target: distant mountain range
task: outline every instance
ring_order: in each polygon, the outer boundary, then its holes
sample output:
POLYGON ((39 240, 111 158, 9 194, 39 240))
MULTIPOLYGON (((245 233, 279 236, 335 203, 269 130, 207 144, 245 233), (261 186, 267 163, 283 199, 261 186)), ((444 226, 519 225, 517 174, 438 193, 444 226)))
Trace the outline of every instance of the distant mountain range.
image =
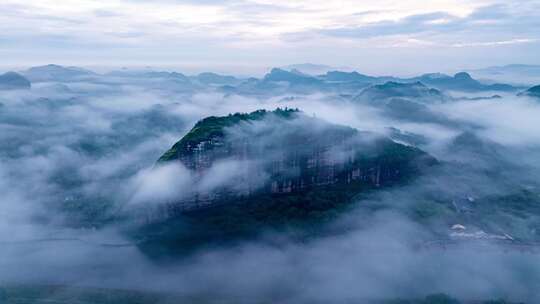
POLYGON ((373 102, 377 103, 386 99, 393 98, 410 98, 420 102, 432 103, 435 102, 442 102, 445 100, 445 96, 437 89, 427 87, 427 86, 420 82, 402 83, 389 81, 383 84, 372 86, 362 91, 355 99, 360 101, 373 102))
POLYGON ((494 66, 481 69, 471 70, 471 72, 477 72, 494 75, 499 75, 507 73, 511 73, 518 74, 533 76, 540 76, 540 65, 513 64, 509 65, 499 66, 494 66))
POLYGON ((514 84, 515 83, 520 83, 529 85, 537 83, 540 83, 540 65, 514 64, 499 66, 494 66, 481 69, 469 70, 470 73, 476 77, 514 84))
POLYGON ((338 70, 345 71, 351 71, 354 69, 347 67, 336 67, 325 65, 309 63, 304 63, 302 64, 294 64, 281 67, 281 69, 289 71, 296 70, 302 73, 314 76, 326 73, 330 71, 334 71, 338 70))
MULTIPOLYGON (((215 88, 228 94, 263 95, 276 95, 292 93, 305 94, 316 92, 326 92, 356 96, 365 88, 382 85, 387 87, 373 87, 371 91, 383 88, 395 87, 398 83, 421 85, 443 92, 449 91, 480 92, 484 91, 515 92, 526 89, 526 87, 499 83, 485 83, 473 78, 469 73, 461 72, 452 76, 439 73, 424 74, 416 77, 404 78, 389 76, 372 76, 353 71, 343 71, 333 70, 314 75, 304 72, 306 65, 295 65, 284 68, 273 68, 263 78, 240 78, 233 76, 206 72, 191 76, 176 72, 124 69, 103 74, 99 74, 89 70, 76 67, 67 67, 51 64, 46 66, 33 67, 20 73, 20 75, 32 82, 49 82, 112 81, 116 83, 124 81, 127 83, 132 81, 158 89, 170 88, 187 91, 204 88, 215 88)), ((308 65, 313 70, 327 66, 308 65)))
POLYGON ((290 71, 285 70, 277 68, 273 68, 269 73, 265 75, 262 81, 267 82, 286 82, 290 84, 299 85, 322 85, 322 80, 312 76, 303 73, 299 71, 294 69, 290 71))
POLYGON ((297 109, 278 109, 274 111, 259 110, 251 113, 238 113, 220 117, 207 117, 196 123, 193 128, 159 159, 157 167, 179 163, 186 167, 196 179, 192 194, 185 192, 183 196, 145 215, 151 225, 150 229, 168 229, 165 233, 150 242, 164 243, 173 240, 171 244, 180 248, 206 242, 215 237, 225 239, 258 232, 260 227, 291 224, 332 216, 355 195, 361 192, 401 184, 416 178, 438 162, 433 157, 417 148, 397 143, 381 135, 356 130, 347 126, 332 124, 320 119, 306 115, 297 109), (219 181, 220 170, 215 170, 225 162, 234 162, 234 174, 228 172, 227 180, 208 189, 206 180, 219 181))
POLYGON ((516 90, 516 87, 505 84, 484 84, 479 81, 472 78, 471 75, 465 72, 455 73, 454 77, 443 74, 426 74, 409 80, 416 80, 439 89, 444 90, 467 91, 512 91, 516 90))
POLYGON ((67 81, 96 74, 92 71, 77 67, 66 67, 58 65, 53 64, 49 64, 49 65, 34 67, 22 72, 21 73, 32 82, 61 81, 67 81))
POLYGON ((538 85, 533 87, 532 87, 527 90, 526 91, 519 94, 519 95, 524 96, 528 96, 533 97, 540 98, 540 85, 538 85))

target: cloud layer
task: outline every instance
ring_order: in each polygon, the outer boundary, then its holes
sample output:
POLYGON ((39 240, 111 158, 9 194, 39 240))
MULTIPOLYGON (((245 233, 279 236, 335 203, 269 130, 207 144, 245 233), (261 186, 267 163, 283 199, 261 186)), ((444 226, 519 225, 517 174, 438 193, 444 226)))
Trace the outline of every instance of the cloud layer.
POLYGON ((459 0, 415 1, 362 1, 360 6, 357 1, 296 1, 292 3, 285 1, 240 0, 230 1, 153 1, 115 0, 104 3, 87 0, 54 1, 42 0, 24 3, 8 0, 1 4, 0 28, 3 32, 0 49, 9 59, 11 66, 53 62, 93 65, 135 65, 141 62, 166 66, 179 65, 185 66, 204 65, 227 69, 240 65, 252 72, 265 66, 304 61, 312 61, 341 66, 349 66, 382 74, 387 61, 398 63, 400 72, 425 71, 435 63, 441 64, 441 58, 453 58, 443 69, 474 67, 505 62, 539 63, 534 55, 539 51, 538 20, 539 2, 514 3, 494 0, 463 1, 459 0), (487 49, 493 55, 491 61, 481 56, 487 49), (455 48, 466 48, 468 53, 456 51, 455 48), (328 56, 336 53, 342 56, 328 56))
MULTIPOLYGON (((0 155, 0 284, 31 283, 64 284, 174 292, 188 296, 251 303, 261 298, 284 302, 358 302, 385 297, 421 297, 429 293, 444 292, 465 299, 506 298, 514 301, 539 302, 540 262, 538 253, 487 244, 456 246, 447 248, 425 247, 425 243, 448 235, 450 226, 459 223, 498 235, 511 234, 514 239, 540 240, 540 218, 537 204, 540 175, 540 105, 536 99, 507 94, 495 99, 433 101, 413 99, 394 108, 384 101, 364 102, 332 92, 320 92, 318 87, 305 94, 289 91, 286 86, 275 91, 264 88, 244 95, 226 94, 211 86, 190 85, 161 78, 135 72, 131 75, 94 75, 63 80, 53 79, 34 83, 30 91, 0 91, 0 155), (395 136, 390 127, 402 130, 399 139, 409 144, 414 142, 443 162, 442 166, 410 184, 367 195, 333 222, 329 234, 299 242, 294 232, 264 231, 262 238, 195 253, 164 264, 156 262, 137 247, 137 240, 125 234, 124 222, 110 220, 126 210, 180 197, 193 188, 191 172, 179 164, 155 167, 155 161, 200 119, 209 116, 279 107, 301 108, 306 114, 334 123, 395 136), (533 194, 524 201, 516 201, 517 206, 493 205, 499 196, 533 194), (459 204, 478 208, 480 215, 460 213, 459 204)), ((200 179, 199 188, 210 189, 229 184, 248 163, 224 161, 212 167, 200 179)), ((246 131, 268 133, 266 121, 227 132, 246 131)), ((448 15, 421 17, 422 22, 448 15)), ((163 5, 177 5, 177 1, 162 1, 163 5)), ((470 94, 463 92, 444 92, 461 96, 470 94)), ((474 93, 490 96, 492 92, 474 93)), ((214 6, 210 0, 204 6, 214 6)))

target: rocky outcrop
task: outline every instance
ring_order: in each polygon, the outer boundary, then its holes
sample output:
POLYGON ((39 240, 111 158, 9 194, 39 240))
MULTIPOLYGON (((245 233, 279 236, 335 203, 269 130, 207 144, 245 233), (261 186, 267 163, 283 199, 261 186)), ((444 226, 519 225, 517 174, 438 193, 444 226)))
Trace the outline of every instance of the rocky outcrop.
POLYGON ((196 180, 202 180, 210 174, 215 174, 213 168, 224 161, 236 164, 233 168, 234 172, 225 172, 231 176, 226 178, 226 183, 209 189, 196 189, 186 198, 169 204, 165 213, 176 214, 184 211, 222 203, 229 200, 252 199, 261 196, 288 195, 308 192, 326 187, 354 185, 369 188, 384 186, 401 181, 417 174, 422 166, 433 164, 435 160, 423 152, 415 148, 396 143, 386 138, 367 132, 360 132, 352 128, 328 123, 322 120, 310 117, 296 110, 278 110, 271 112, 262 110, 246 114, 236 114, 223 117, 208 117, 198 122, 190 132, 161 157, 158 163, 162 165, 172 161, 179 161, 192 172, 196 180))

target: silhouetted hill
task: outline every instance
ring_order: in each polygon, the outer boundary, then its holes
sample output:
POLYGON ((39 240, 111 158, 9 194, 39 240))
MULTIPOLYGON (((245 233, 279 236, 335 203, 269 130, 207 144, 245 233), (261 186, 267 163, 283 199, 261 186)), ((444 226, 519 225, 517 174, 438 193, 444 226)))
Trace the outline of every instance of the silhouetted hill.
POLYGON ((155 239, 148 242, 160 246, 165 242, 172 246, 192 245, 256 234, 264 227, 281 227, 328 219, 349 203, 351 198, 361 192, 403 183, 420 176, 422 169, 437 163, 435 159, 419 149, 397 143, 383 136, 367 132, 361 132, 349 127, 333 124, 308 116, 297 110, 279 109, 270 112, 262 110, 244 114, 239 113, 221 117, 208 117, 198 122, 188 133, 160 158, 158 166, 179 162, 196 177, 192 192, 174 202, 170 202, 149 215, 150 225, 144 235, 153 234, 157 229, 164 238, 155 239), (215 168, 224 162, 235 163, 233 172, 229 172, 227 177, 218 177, 215 168), (224 185, 214 186, 211 190, 200 188, 199 180, 203 180, 225 179, 224 185))
POLYGON ((513 91, 517 89, 511 85, 503 84, 484 84, 479 81, 472 78, 471 75, 465 72, 455 73, 454 77, 439 73, 425 74, 414 79, 433 87, 444 90, 469 91, 513 91))
POLYGON ((264 76, 263 81, 268 82, 287 82, 293 85, 305 85, 318 84, 322 82, 316 78, 302 73, 296 70, 288 71, 281 69, 277 68, 273 68, 270 72, 264 76))
POLYGON ((540 98, 540 85, 529 88, 527 91, 526 91, 520 94, 520 95, 524 95, 534 97, 540 98))
POLYGON ((385 84, 375 85, 363 90, 359 95, 355 97, 355 100, 360 101, 365 101, 375 103, 394 98, 405 98, 412 99, 417 102, 428 102, 426 103, 440 102, 444 101, 445 97, 439 90, 427 87, 427 86, 420 82, 409 83, 387 82, 385 84))
POLYGON ((0 90, 26 89, 30 89, 31 87, 31 82, 20 74, 13 72, 7 72, 7 73, 0 75, 0 90))
POLYGON ((67 81, 77 79, 82 77, 95 75, 95 73, 91 71, 77 67, 66 67, 58 65, 52 64, 43 66, 33 67, 23 72, 23 75, 29 79, 34 82, 51 81, 67 81))
POLYGON ((237 84, 241 81, 233 76, 223 75, 222 75, 210 72, 203 72, 205 73, 201 73, 195 77, 198 81, 204 84, 226 85, 233 85, 237 84))
POLYGON ((325 74, 318 77, 326 81, 343 82, 356 82, 369 83, 378 82, 379 78, 361 74, 355 71, 353 72, 330 71, 325 74))

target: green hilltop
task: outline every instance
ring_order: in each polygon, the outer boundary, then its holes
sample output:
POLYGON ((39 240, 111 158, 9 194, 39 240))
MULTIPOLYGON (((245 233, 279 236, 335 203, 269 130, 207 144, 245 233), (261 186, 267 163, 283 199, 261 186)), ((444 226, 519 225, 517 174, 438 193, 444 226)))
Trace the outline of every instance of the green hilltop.
POLYGON ((215 137, 220 137, 224 136, 224 129, 235 125, 241 122, 258 121, 272 115, 282 118, 288 119, 296 117, 296 115, 302 112, 297 109, 279 108, 273 111, 259 110, 249 113, 236 113, 221 117, 213 116, 207 117, 197 122, 193 128, 179 141, 175 144, 159 158, 158 162, 164 162, 178 159, 179 155, 183 153, 189 153, 191 147, 196 146, 202 142, 215 137))

